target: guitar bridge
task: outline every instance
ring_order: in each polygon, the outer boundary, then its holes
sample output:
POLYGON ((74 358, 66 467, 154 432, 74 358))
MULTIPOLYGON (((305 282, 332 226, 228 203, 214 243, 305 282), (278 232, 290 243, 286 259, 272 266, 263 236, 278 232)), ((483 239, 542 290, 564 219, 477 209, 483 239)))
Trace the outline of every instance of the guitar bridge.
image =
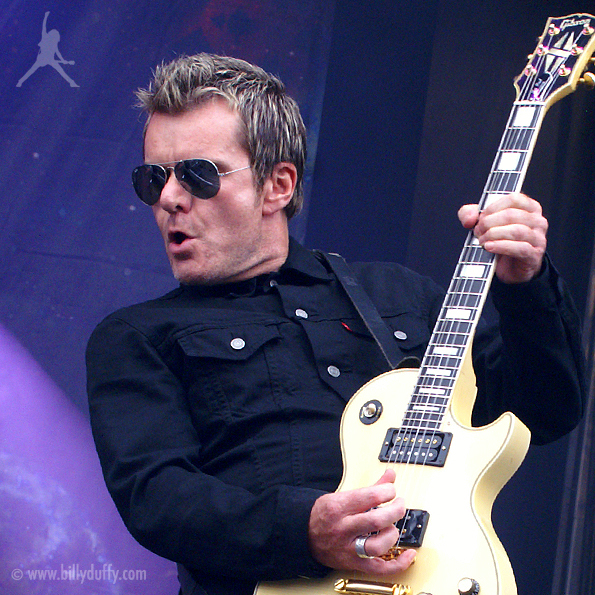
POLYGON ((386 435, 379 457, 380 462, 418 464, 443 467, 446 459, 452 438, 452 433, 406 428, 389 428, 386 435))

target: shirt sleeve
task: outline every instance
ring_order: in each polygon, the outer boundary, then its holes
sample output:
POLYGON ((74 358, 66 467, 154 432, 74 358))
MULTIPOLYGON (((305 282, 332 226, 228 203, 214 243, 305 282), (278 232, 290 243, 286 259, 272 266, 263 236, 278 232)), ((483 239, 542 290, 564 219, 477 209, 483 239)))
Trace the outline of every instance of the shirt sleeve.
POLYGON ((573 429, 581 418, 586 392, 585 369, 581 346, 579 317, 567 288, 550 261, 546 258, 542 272, 530 282, 510 286, 494 279, 491 292, 499 317, 499 324, 479 326, 473 345, 473 359, 478 389, 478 397, 473 414, 473 425, 483 425, 493 420, 505 411, 512 411, 532 430, 532 443, 541 444, 553 441, 573 429))
POLYGON ((128 529, 139 542, 150 550, 200 573, 249 580, 276 580, 301 576, 319 577, 329 571, 311 557, 308 546, 308 521, 313 502, 324 492, 307 488, 281 485, 273 486, 258 494, 225 483, 200 471, 201 439, 193 425, 180 382, 145 335, 125 321, 112 317, 100 324, 92 335, 87 348, 88 389, 92 429, 107 486, 128 529))

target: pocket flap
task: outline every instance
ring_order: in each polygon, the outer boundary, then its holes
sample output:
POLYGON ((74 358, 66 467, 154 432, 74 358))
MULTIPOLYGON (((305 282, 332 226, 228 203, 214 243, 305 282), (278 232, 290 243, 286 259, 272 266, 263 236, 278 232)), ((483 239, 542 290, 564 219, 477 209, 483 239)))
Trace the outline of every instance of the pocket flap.
POLYGON ((235 360, 244 360, 250 357, 264 345, 270 341, 280 338, 280 334, 276 325, 248 325, 229 328, 213 328, 195 331, 178 339, 178 343, 186 355, 190 357, 196 357, 235 360))

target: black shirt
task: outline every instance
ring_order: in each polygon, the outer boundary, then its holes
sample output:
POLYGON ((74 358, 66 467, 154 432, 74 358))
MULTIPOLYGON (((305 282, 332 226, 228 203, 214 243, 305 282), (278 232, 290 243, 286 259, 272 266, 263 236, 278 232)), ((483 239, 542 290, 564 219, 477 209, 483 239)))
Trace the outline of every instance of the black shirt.
MULTIPOLYGON (((158 299, 120 310, 107 318, 95 329, 88 346, 88 385, 92 426, 107 486, 129 530, 144 547, 184 565, 209 593, 249 593, 255 581, 321 575, 328 570, 310 557, 307 532, 311 506, 322 493, 336 489, 342 473, 338 426, 345 403, 366 382, 389 367, 331 271, 312 253, 291 240, 288 259, 280 271, 243 282, 209 287, 182 286, 158 299)), ((550 264, 537 279, 519 286, 504 286, 495 280, 492 292, 501 318, 501 329, 484 325, 477 331, 473 351, 479 393, 473 422, 484 424, 510 409, 531 428, 535 442, 553 440, 573 428, 581 415, 583 391, 578 318, 565 288, 550 264)), ((432 281, 395 264, 359 263, 351 268, 389 326, 404 356, 422 357, 444 295, 432 281)))

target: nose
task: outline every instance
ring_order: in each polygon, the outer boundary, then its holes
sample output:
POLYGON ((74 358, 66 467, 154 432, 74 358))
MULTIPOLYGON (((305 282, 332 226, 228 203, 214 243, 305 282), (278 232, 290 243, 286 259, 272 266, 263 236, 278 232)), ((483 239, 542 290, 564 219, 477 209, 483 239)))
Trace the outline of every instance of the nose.
POLYGON ((181 186, 174 173, 173 168, 167 168, 168 178, 166 183, 161 193, 158 203, 161 208, 172 214, 178 211, 187 212, 190 210, 193 198, 191 194, 181 186))

